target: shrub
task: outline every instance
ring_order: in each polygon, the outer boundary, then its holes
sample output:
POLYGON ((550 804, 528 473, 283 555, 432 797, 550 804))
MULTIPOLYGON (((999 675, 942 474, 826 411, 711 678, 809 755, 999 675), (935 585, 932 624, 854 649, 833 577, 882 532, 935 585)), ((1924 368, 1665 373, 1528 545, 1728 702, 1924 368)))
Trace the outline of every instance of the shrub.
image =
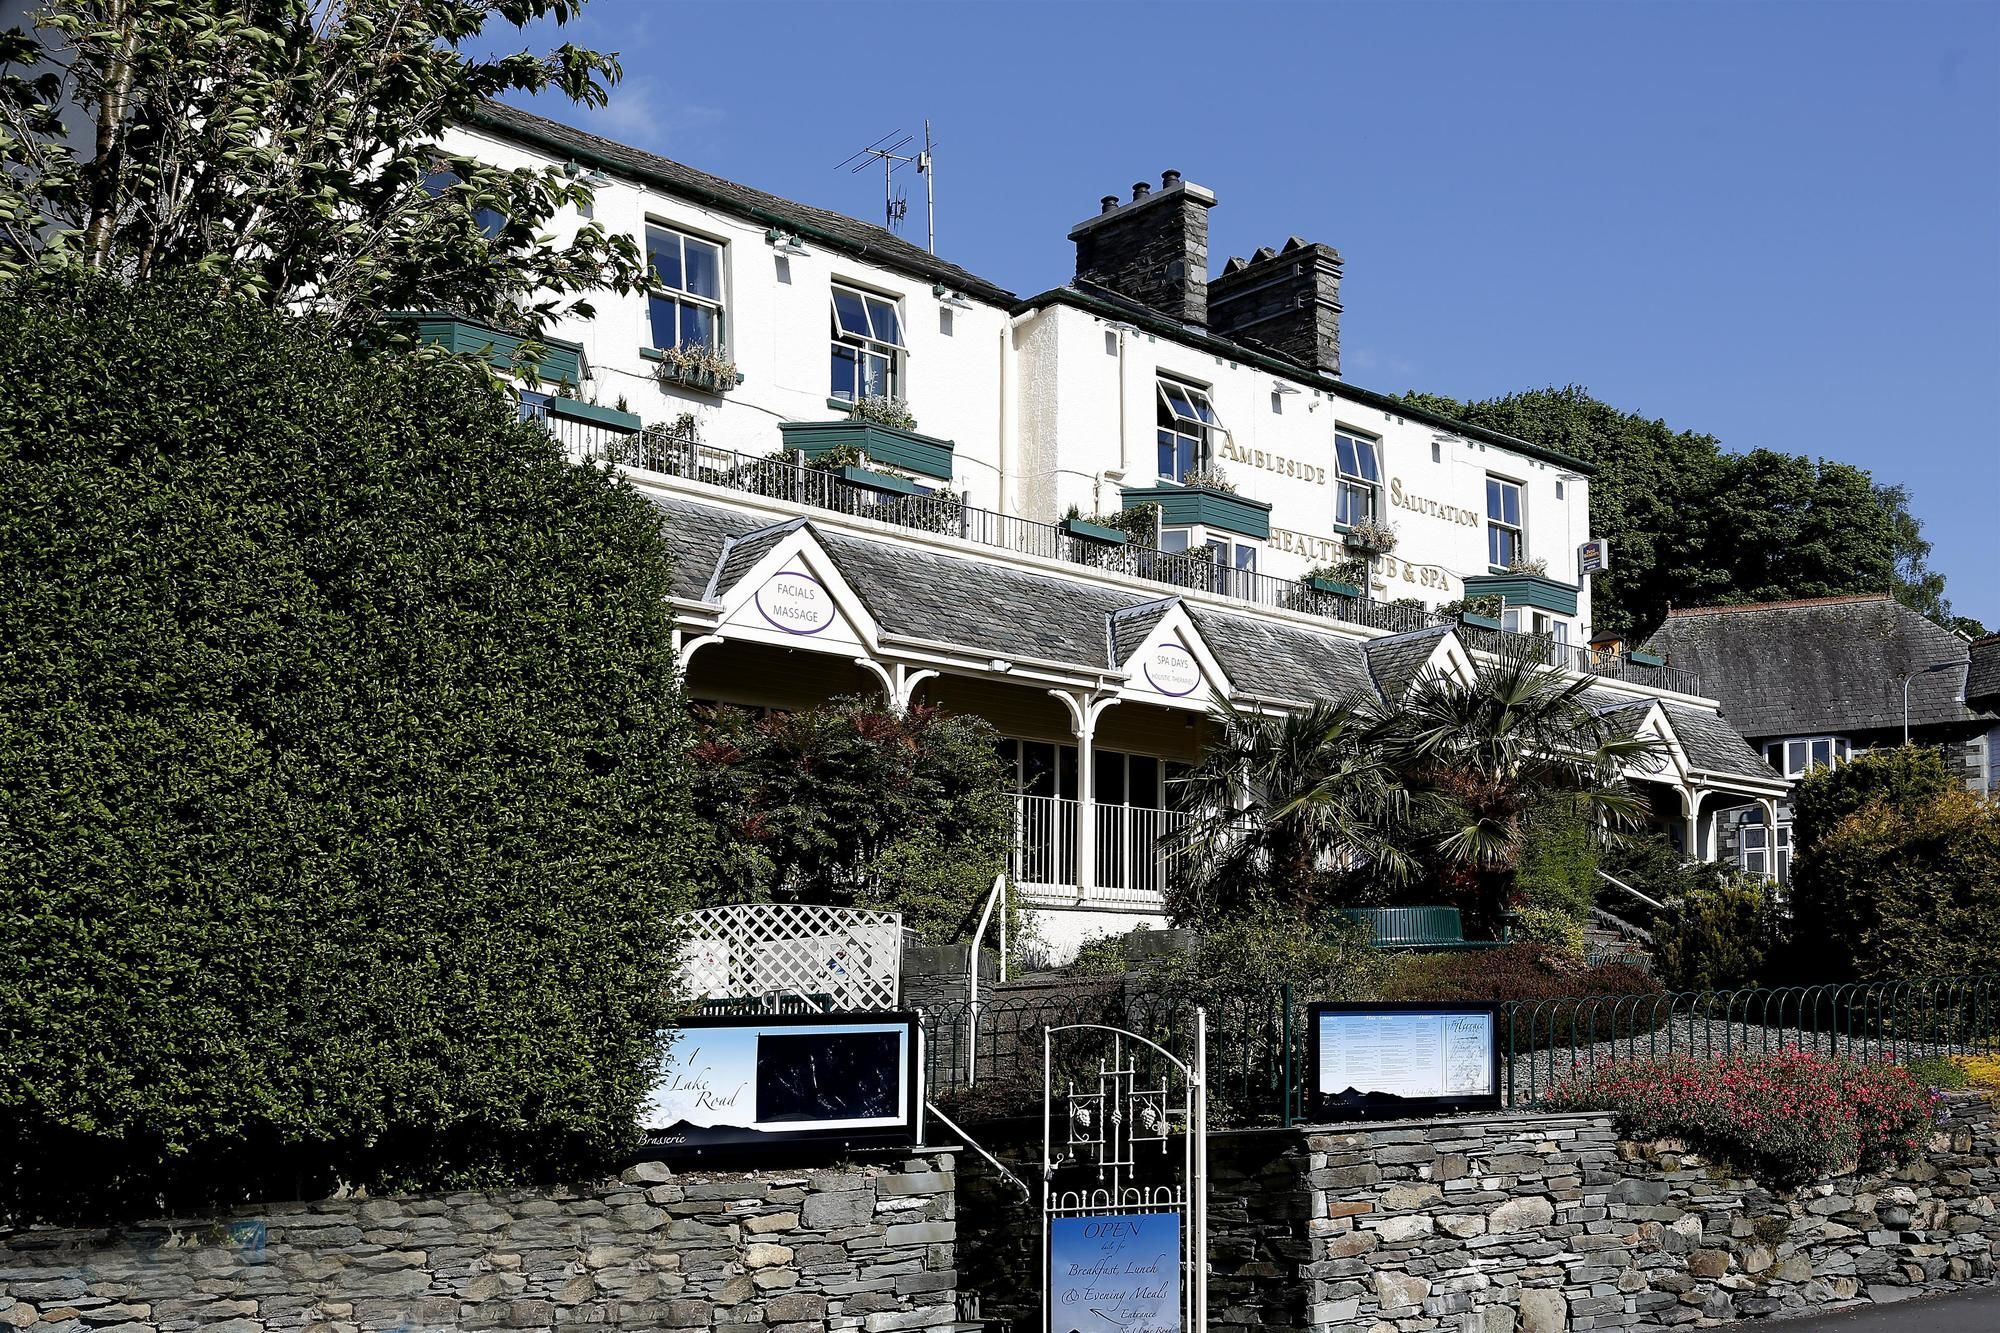
POLYGON ((460 367, 432 354, 363 361, 301 322, 211 302, 212 286, 149 288, 65 275, 23 282, 0 296, 0 345, 13 368, 0 395, 0 557, 7 572, 0 660, 0 894, 0 1220, 129 1214, 358 1185, 398 1188, 550 1178, 595 1165, 630 1142, 673 1007, 662 968, 704 844, 689 807, 686 722, 674 681, 666 547, 652 506, 608 472, 567 464, 558 445, 460 367))
POLYGON ((904 399, 884 395, 869 395, 856 400, 850 410, 851 419, 912 431, 917 430, 917 421, 904 399))
POLYGON ((1938 750, 1924 747, 1906 746, 1861 754, 1841 765, 1814 769, 1800 780, 1793 794, 1794 814, 1793 832, 1795 849, 1806 850, 1818 844, 1839 822, 1870 804, 1881 803, 1910 814, 1954 788, 1938 750))
POLYGON ((1396 959, 1379 992, 1382 999, 1413 1001, 1523 1001, 1524 1005, 1501 1021, 1500 1038, 1503 1049, 1524 1050, 1592 1043, 1652 1031, 1666 1021, 1671 1011, 1658 982, 1637 967, 1614 962, 1581 968, 1538 945, 1525 943, 1489 950, 1405 954, 1396 959))
POLYGON ((1965 975, 2000 970, 2000 802, 1953 790, 1911 810, 1878 800, 1847 816, 1795 860, 1792 887, 1794 928, 1801 953, 1810 950, 1818 974, 1870 978, 1965 975))
POLYGON ((1944 1091, 1964 1089, 1973 1086, 1973 1078, 1967 1067, 1955 1057, 1927 1056, 1906 1061, 1906 1066, 1912 1077, 1925 1086, 1944 1091))
POLYGON ((1598 881, 1599 848, 1597 836, 1581 803, 1559 798, 1542 802, 1529 810, 1522 823, 1522 844, 1515 882, 1516 900, 1528 907, 1558 911, 1579 922, 1586 918, 1595 898, 1598 881))
POLYGON ((1653 926, 1656 965, 1663 980, 1677 990, 1727 989, 1769 983, 1768 969, 1776 964, 1784 945, 1784 915, 1775 903, 1767 882, 1758 877, 1730 874, 1720 879, 1714 887, 1698 889, 1670 902, 1668 911, 1659 915, 1653 926))
POLYGON ((1314 919, 1272 910, 1231 920, 1201 935, 1192 952, 1167 955, 1151 968, 1152 988, 1169 1002, 1220 1008, 1232 1003, 1263 1003, 1283 985, 1292 985, 1298 1001, 1354 998, 1372 993, 1385 968, 1381 953, 1368 947, 1364 928, 1337 913, 1314 919))
POLYGON ((1571 965, 1581 965, 1586 959, 1586 940, 1584 928, 1576 918, 1559 909, 1547 907, 1527 907, 1516 913, 1512 933, 1513 938, 1522 943, 1541 947, 1550 957, 1571 965))
POLYGON ((1639 1139, 1677 1137, 1783 1187, 1801 1185, 1853 1167, 1868 1171, 1913 1161, 1935 1114, 1934 1097, 1905 1067, 1891 1063, 1861 1064, 1789 1050, 1775 1054, 1727 1058, 1705 1064, 1685 1059, 1643 1060, 1604 1066, 1554 1088, 1544 1103, 1551 1110, 1610 1110, 1617 1115, 1622 1132, 1639 1139))
POLYGON ((2000 1091, 2000 1055, 1979 1055, 1975 1056, 1955 1055, 1949 1059, 1964 1075, 1968 1085, 2000 1091))
POLYGON ((703 900, 715 903, 774 900, 858 906, 902 912, 905 925, 930 943, 945 943, 958 937, 981 906, 1005 860, 1014 818, 990 723, 917 705, 898 715, 875 698, 857 696, 798 711, 758 717, 735 707, 704 709, 699 715, 697 796, 719 834, 718 869, 703 900))
MULTIPOLYGON (((1602 868, 1625 884, 1661 903, 1714 887, 1722 878, 1722 867, 1715 863, 1689 862, 1661 831, 1648 830, 1620 837, 1606 847, 1601 862, 1602 868)), ((1650 926, 1655 919, 1652 910, 1600 877, 1597 890, 1600 903, 1615 915, 1650 926)))

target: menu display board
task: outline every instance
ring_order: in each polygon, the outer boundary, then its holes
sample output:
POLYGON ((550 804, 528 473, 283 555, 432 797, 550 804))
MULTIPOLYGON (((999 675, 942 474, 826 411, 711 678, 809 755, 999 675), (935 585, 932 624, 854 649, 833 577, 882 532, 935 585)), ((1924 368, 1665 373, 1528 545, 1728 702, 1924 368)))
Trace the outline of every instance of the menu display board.
POLYGON ((649 1149, 687 1150, 814 1139, 850 1145, 914 1143, 918 1103, 916 1018, 909 1014, 842 1014, 821 1016, 690 1018, 677 1029, 664 1070, 649 1092, 640 1116, 644 1140, 649 1149))
POLYGON ((1310 1102, 1313 1113, 1331 1118, 1420 1115, 1460 1110, 1499 1108, 1497 1006, 1477 1003, 1423 1004, 1370 1004, 1319 1004, 1311 1007, 1310 1102))
POLYGON ((1049 1235, 1049 1312, 1051 1333, 1178 1333, 1182 1326, 1181 1217, 1175 1212, 1052 1217, 1049 1235))

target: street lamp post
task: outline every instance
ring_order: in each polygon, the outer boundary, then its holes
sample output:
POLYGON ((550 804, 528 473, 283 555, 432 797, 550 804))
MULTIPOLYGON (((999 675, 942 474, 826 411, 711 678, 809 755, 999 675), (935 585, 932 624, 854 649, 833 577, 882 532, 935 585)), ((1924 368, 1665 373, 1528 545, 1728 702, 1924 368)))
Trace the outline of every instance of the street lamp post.
POLYGON ((1934 664, 1902 673, 1901 677, 1902 689, 1902 743, 1906 748, 1909 744, 1909 691, 1911 682, 1916 675, 1931 674, 1954 669, 1963 664, 1956 662, 1934 664))

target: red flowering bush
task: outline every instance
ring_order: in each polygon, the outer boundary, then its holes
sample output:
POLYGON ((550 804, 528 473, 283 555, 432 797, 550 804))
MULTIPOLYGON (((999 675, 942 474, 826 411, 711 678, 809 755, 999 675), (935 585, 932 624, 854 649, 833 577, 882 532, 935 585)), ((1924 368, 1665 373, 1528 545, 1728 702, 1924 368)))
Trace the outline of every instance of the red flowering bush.
POLYGON ((1854 1167, 1866 1170, 1905 1163, 1917 1155, 1934 1115, 1935 1096, 1902 1065, 1831 1059, 1789 1048, 1782 1052, 1701 1062, 1683 1058, 1637 1061, 1605 1066, 1556 1085, 1545 1102, 1551 1110, 1613 1110, 1624 1132, 1636 1138, 1676 1137, 1747 1168, 1776 1185, 1798 1185, 1854 1167))

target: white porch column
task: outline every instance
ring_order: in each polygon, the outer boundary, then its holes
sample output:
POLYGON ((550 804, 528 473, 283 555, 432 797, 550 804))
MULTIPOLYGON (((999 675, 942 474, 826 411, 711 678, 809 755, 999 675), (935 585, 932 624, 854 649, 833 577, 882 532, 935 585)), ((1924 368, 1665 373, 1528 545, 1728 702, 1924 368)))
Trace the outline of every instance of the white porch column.
POLYGON ((1066 691, 1050 690, 1051 694, 1064 703, 1070 717, 1072 733, 1077 743, 1077 825, 1074 842, 1076 858, 1076 884, 1079 903, 1087 902, 1096 887, 1095 834, 1094 732, 1096 723, 1104 710, 1118 702, 1115 698, 1093 700, 1088 694, 1072 694, 1066 691))
POLYGON ((1761 808, 1766 826, 1772 830, 1772 844, 1775 851, 1776 826, 1778 822, 1777 805, 1776 798, 1767 796, 1758 798, 1758 804, 1761 808))
POLYGON ((684 637, 682 631, 676 629, 673 633, 673 645, 675 657, 675 669, 678 680, 684 684, 687 678, 688 664, 697 651, 706 646, 723 642, 718 634, 706 633, 691 637, 684 637))
POLYGON ((1679 790, 1685 821, 1684 851, 1689 860, 1708 860, 1702 849, 1700 835, 1701 830, 1700 815, 1703 798, 1707 793, 1701 788, 1684 787, 1679 790))

